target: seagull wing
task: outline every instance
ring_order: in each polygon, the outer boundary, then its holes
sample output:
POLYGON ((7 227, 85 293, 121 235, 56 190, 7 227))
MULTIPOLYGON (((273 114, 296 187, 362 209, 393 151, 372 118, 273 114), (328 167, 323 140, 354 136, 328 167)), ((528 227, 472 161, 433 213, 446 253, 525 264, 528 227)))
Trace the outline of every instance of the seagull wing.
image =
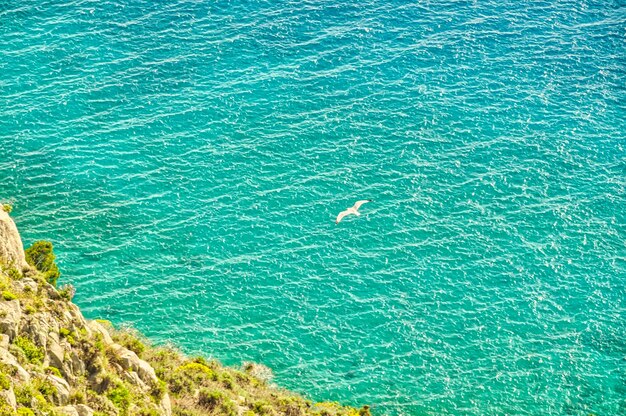
POLYGON ((346 216, 350 214, 351 214, 350 210, 346 210, 344 211, 343 211, 337 216, 336 223, 337 224, 346 216))
POLYGON ((357 210, 364 204, 370 202, 372 202, 372 200, 360 200, 356 202, 353 207, 356 211, 357 210))

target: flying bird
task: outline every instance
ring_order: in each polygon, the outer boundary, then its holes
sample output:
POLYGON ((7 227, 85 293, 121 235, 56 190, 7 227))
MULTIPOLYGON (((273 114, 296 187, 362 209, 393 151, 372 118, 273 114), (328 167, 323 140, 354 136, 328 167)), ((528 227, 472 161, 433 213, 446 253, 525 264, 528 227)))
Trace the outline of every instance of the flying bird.
POLYGON ((360 214, 357 210, 364 204, 370 202, 372 202, 371 198, 370 200, 361 200, 356 202, 353 207, 347 209, 343 211, 337 216, 336 223, 337 224, 346 216, 352 214, 357 215, 355 216, 360 216, 360 214))

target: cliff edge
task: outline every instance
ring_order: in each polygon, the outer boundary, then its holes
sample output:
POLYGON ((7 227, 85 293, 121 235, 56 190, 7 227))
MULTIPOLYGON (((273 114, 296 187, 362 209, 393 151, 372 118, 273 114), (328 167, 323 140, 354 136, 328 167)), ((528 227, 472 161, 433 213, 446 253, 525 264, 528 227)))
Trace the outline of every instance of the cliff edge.
POLYGON ((117 330, 107 321, 88 321, 71 301, 74 291, 71 286, 55 287, 58 276, 51 243, 37 242, 25 253, 19 233, 8 213, 0 210, 0 416, 105 416, 189 416, 212 415, 243 416, 268 415, 305 416, 369 416, 368 406, 358 409, 333 403, 314 403, 270 384, 270 370, 258 364, 247 364, 241 369, 228 368, 200 357, 187 357, 172 347, 154 347, 132 330, 117 330))
POLYGON ((0 209, 0 259, 4 259, 5 263, 14 265, 16 267, 22 269, 28 267, 25 257, 22 241, 15 224, 8 214, 4 209, 0 209))

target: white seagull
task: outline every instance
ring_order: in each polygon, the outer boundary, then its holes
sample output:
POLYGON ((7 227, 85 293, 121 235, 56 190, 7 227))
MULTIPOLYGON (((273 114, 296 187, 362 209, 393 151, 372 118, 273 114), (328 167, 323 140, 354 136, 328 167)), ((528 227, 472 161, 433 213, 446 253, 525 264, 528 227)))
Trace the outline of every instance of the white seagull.
POLYGON ((337 216, 336 223, 337 224, 346 216, 352 214, 357 215, 355 216, 360 216, 360 214, 357 210, 364 204, 370 202, 372 202, 371 198, 370 200, 361 200, 356 202, 353 207, 347 209, 343 211, 337 216))

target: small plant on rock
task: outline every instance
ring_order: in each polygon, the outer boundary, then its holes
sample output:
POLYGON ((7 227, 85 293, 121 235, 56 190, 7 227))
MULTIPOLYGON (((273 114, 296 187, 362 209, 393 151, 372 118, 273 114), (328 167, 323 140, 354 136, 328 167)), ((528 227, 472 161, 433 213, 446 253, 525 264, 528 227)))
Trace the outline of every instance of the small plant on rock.
POLYGON ((12 267, 7 270, 7 275, 14 280, 20 280, 23 276, 21 272, 16 268, 14 267, 12 267))
POLYGON ((46 367, 45 372, 48 374, 50 374, 60 378, 64 378, 63 377, 59 369, 55 367, 46 367))
POLYGON ((16 299, 17 299, 17 296, 10 291, 9 290, 6 290, 2 291, 2 296, 4 300, 9 301, 16 299))
POLYGON ((74 298, 76 291, 75 287, 70 284, 66 284, 59 287, 58 292, 61 298, 69 302, 70 301, 74 298))

